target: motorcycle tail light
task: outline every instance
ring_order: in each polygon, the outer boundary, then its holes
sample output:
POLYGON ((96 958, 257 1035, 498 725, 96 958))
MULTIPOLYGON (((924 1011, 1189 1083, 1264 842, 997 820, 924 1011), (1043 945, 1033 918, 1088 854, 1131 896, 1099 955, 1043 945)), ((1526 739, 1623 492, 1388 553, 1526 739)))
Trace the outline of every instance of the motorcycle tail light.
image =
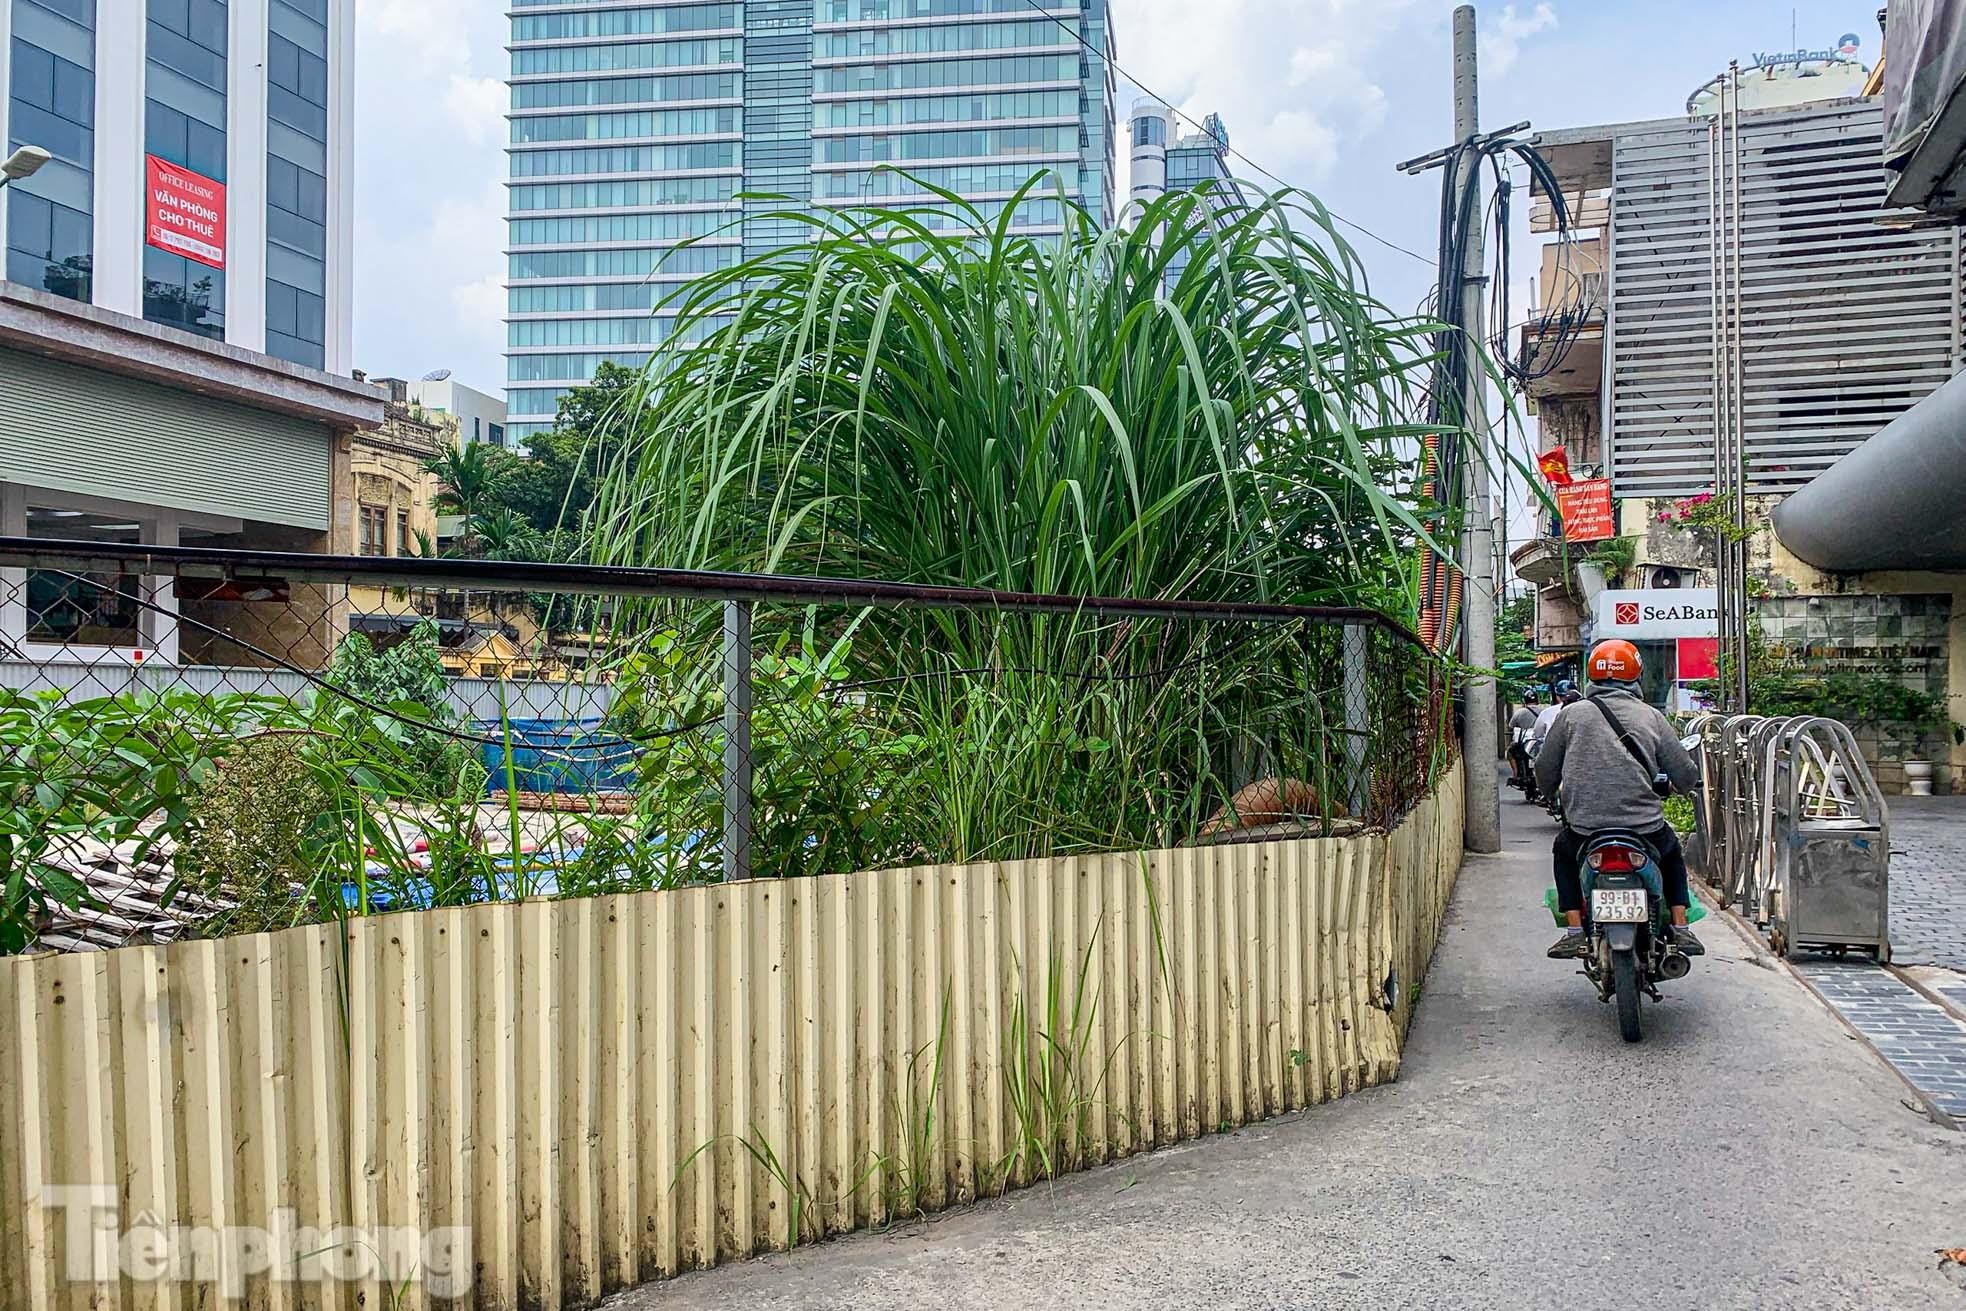
POLYGON ((1618 846, 1608 846, 1593 853, 1589 860, 1592 868, 1605 873, 1632 873, 1638 869, 1637 854, 1629 848, 1618 846))

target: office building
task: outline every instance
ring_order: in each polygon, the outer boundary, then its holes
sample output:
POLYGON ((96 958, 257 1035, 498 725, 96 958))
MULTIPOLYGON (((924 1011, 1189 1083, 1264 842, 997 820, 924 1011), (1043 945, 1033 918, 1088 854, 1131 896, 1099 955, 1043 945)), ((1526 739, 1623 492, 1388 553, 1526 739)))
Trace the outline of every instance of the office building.
MULTIPOLYGON (((1149 98, 1134 103, 1129 122, 1130 166, 1129 192, 1132 202, 1147 204, 1167 194, 1213 185, 1218 189, 1209 202, 1213 210, 1234 202, 1235 198, 1228 161, 1228 133, 1219 115, 1212 114, 1203 120, 1200 132, 1181 133, 1182 119, 1163 103, 1149 98)), ((1177 284, 1188 263, 1186 254, 1177 254, 1170 262, 1163 281, 1170 288, 1177 284)))
POLYGON ((1198 132, 1182 132, 1185 121, 1159 100, 1143 99, 1134 103, 1129 124, 1130 152, 1130 196, 1134 201, 1149 202, 1171 191, 1189 190, 1210 182, 1228 184, 1231 174, 1228 163, 1229 141, 1227 131, 1219 115, 1208 115, 1198 132))
MULTIPOLYGON (((1106 223, 1113 219, 1113 71, 1108 0, 730 0, 540 11, 520 0, 513 14, 507 432, 515 445, 549 424, 566 389, 586 382, 603 359, 638 367, 667 333, 671 315, 651 310, 683 281, 802 238, 806 228, 768 215, 790 208, 923 203, 918 185, 877 168, 888 163, 961 195, 992 216, 1036 171, 1055 170, 1070 195, 1106 223), (738 202, 740 193, 768 193, 783 200, 738 202), (703 240, 673 257, 668 252, 689 237, 703 240)), ((1033 235, 1062 232, 1063 215, 1055 196, 1026 199, 1013 221, 1033 235)))
POLYGON ((8 281, 306 366, 346 375, 350 366, 352 270, 350 257, 354 0, 0 0, 0 140, 45 149, 53 160, 0 195, 0 238, 8 281))
POLYGON ((405 394, 409 402, 432 414, 447 415, 456 420, 459 441, 466 444, 480 442, 509 449, 517 445, 508 436, 506 402, 457 381, 448 369, 439 369, 405 385, 405 394))

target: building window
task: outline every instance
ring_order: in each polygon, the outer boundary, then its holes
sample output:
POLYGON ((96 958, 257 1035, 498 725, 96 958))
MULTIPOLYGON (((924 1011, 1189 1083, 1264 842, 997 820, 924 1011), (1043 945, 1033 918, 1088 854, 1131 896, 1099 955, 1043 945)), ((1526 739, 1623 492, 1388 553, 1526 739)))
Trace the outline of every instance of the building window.
POLYGON ((505 429, 503 424, 494 423, 489 425, 489 439, 492 444, 501 447, 505 446, 505 429))
MULTIPOLYGON (((27 641, 53 644, 122 647, 143 645, 142 605, 146 590, 138 576, 122 573, 73 573, 62 571, 30 571, 27 576, 27 641)), ((112 517, 61 507, 29 505, 26 512, 28 536, 69 541, 107 541, 130 544, 143 540, 142 524, 132 521, 115 522, 112 517)))
POLYGON ((92 66, 95 15, 93 0, 52 0, 25 8, 9 46, 0 52, 6 60, 8 140, 0 141, 0 156, 27 142, 48 150, 55 158, 35 176, 10 186, 0 200, 7 205, 7 239, 2 277, 73 299, 91 300, 95 77, 92 66))
POLYGON ((411 527, 411 518, 409 510, 398 510, 396 516, 397 556, 411 556, 417 554, 417 545, 411 527))
POLYGON ((9 129, 12 140, 37 144, 62 160, 86 166, 93 158, 94 75, 91 70, 17 38, 12 42, 11 59, 12 86, 9 129))
POLYGON ((379 557, 387 554, 388 512, 386 507, 363 505, 359 507, 359 551, 362 556, 379 557))
MULTIPOLYGON (((25 570, 17 574, 16 606, 0 608, 5 641, 37 658, 58 658, 57 649, 89 662, 100 659, 177 660, 176 587, 170 578, 151 577, 112 568, 107 570, 69 569, 25 570)), ((87 555, 87 543, 176 545, 180 538, 174 516, 152 508, 97 500, 75 501, 19 487, 0 487, 0 526, 13 535, 41 539, 87 555)))
POLYGON ((292 286, 276 279, 269 279, 267 301, 268 352, 279 358, 316 368, 324 367, 325 301, 321 295, 292 286))
POLYGON ((267 72, 269 128, 267 166, 267 353, 315 369, 326 367, 327 142, 328 50, 324 3, 319 0, 272 0, 277 9, 275 29, 269 36, 267 72))
POLYGON ((17 184, 5 194, 10 206, 8 227, 5 278, 86 303, 91 297, 92 275, 92 226, 91 215, 25 192, 17 184))
POLYGON ((225 272, 181 256, 147 246, 143 250, 144 288, 144 319, 166 325, 218 340, 224 340, 225 272))
POLYGON ((478 416, 473 416, 472 421, 472 441, 475 442, 481 441, 483 437, 482 426, 482 419, 478 416))

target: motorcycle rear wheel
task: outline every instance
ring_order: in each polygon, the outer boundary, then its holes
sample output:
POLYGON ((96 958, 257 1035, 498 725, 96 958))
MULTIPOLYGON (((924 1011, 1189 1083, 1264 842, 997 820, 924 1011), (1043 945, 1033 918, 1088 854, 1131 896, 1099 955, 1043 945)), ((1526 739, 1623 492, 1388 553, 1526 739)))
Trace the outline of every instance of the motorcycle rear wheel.
POLYGON ((1614 988, 1620 1035, 1626 1043, 1636 1043, 1642 1040, 1642 1025, 1640 1013, 1640 994, 1636 955, 1632 952, 1612 952, 1612 961, 1614 988))

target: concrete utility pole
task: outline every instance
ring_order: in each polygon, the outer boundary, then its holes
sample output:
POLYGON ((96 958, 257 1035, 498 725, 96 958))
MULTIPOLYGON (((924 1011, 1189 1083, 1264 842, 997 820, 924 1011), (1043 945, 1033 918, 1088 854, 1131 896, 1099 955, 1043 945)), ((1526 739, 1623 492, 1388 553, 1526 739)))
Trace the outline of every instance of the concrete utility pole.
MULTIPOLYGON (((1480 158, 1468 157, 1459 184, 1474 189, 1473 204, 1453 211, 1472 215, 1463 244, 1461 326, 1467 340, 1461 416, 1469 437, 1463 470, 1463 531, 1461 562, 1465 573, 1463 630, 1466 664, 1481 671, 1495 668, 1495 565, 1489 467, 1482 446, 1486 436, 1485 405, 1487 380, 1480 363, 1485 335, 1483 323, 1486 277, 1480 158)), ((1478 853, 1500 852, 1499 724, 1498 687, 1494 678, 1479 673, 1470 679, 1466 690, 1464 752, 1465 757, 1466 849, 1478 853)), ((1458 147, 1479 136, 1476 13, 1473 5, 1460 5, 1453 13, 1454 139, 1458 147)))

